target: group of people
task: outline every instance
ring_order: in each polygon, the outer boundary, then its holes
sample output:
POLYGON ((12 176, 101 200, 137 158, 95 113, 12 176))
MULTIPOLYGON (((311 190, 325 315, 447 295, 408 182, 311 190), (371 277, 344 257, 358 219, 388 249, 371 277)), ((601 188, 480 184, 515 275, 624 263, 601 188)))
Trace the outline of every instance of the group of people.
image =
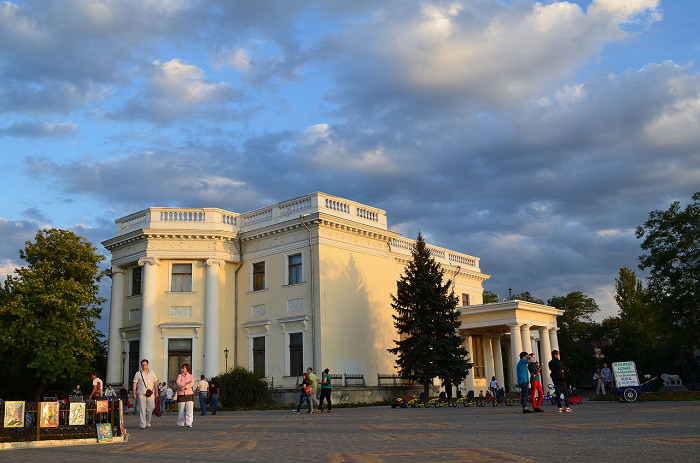
POLYGON ((604 395, 610 391, 612 380, 612 373, 608 366, 605 362, 602 367, 597 369, 593 376, 594 381, 596 386, 596 395, 604 395))
MULTIPOLYGON (((520 359, 516 366, 516 371, 518 386, 520 390, 521 402, 523 413, 544 412, 541 407, 544 395, 542 384, 542 365, 537 362, 536 357, 534 353, 521 352, 519 356, 520 359), (527 404, 528 391, 529 392, 533 410, 528 409, 527 404)), ((566 384, 565 379, 565 369, 560 357, 560 352, 557 350, 552 350, 552 359, 548 363, 550 374, 555 390, 555 397, 559 413, 570 413, 569 389, 566 384)))
POLYGON ((328 413, 331 413, 332 406, 331 399, 332 385, 328 367, 323 372, 320 380, 321 388, 320 399, 316 399, 316 393, 319 383, 319 378, 313 372, 312 367, 308 367, 299 386, 300 392, 298 404, 294 412, 299 414, 303 403, 306 402, 308 409, 308 414, 314 413, 313 407, 315 403, 319 403, 318 413, 323 413, 324 399, 327 403, 327 407, 328 413))
POLYGON ((159 384, 155 373, 149 369, 149 362, 144 358, 141 362, 141 369, 134 375, 133 392, 140 419, 140 427, 143 429, 151 426, 151 417, 155 407, 155 400, 165 395, 163 399, 169 410, 172 410, 172 401, 177 400, 178 417, 176 423, 178 427, 193 427, 194 397, 197 393, 201 409, 201 415, 206 415, 207 402, 211 408, 212 414, 216 414, 218 408, 219 386, 216 377, 207 383, 205 376, 201 375, 200 381, 196 387, 190 364, 186 363, 181 366, 180 373, 176 380, 177 390, 176 394, 165 382, 159 384))

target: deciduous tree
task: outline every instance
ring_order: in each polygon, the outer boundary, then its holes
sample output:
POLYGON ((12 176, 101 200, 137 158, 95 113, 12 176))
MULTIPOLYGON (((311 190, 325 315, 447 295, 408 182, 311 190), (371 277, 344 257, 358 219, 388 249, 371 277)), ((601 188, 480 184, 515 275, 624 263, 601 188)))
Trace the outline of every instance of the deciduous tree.
MULTIPOLYGON (((104 273, 99 270, 98 264, 104 259, 88 241, 72 232, 58 229, 48 229, 37 232, 34 242, 27 242, 25 248, 19 251, 20 257, 28 264, 7 277, 0 293, 0 353, 5 361, 14 366, 14 375, 25 375, 24 394, 32 394, 34 400, 39 400, 45 384, 72 377, 76 371, 82 371, 91 367, 96 355, 97 337, 101 335, 96 329, 95 319, 99 318, 104 300, 98 296, 98 284, 104 273)), ((4 388, 8 384, 0 384, 4 388)))

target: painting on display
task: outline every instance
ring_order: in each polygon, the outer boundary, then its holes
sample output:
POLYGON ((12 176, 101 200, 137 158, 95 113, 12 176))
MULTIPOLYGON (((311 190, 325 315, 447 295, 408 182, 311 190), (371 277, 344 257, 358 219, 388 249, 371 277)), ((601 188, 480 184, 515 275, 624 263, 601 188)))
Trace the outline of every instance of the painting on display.
POLYGON ((96 401, 97 408, 96 411, 98 413, 104 413, 108 412, 108 405, 109 401, 105 400, 96 401))
POLYGON ((101 423, 96 425, 98 443, 113 443, 112 428, 111 424, 107 423, 101 423))
POLYGON ((58 427, 59 423, 59 402, 40 402, 41 412, 40 427, 44 428, 51 427, 58 427))
POLYGON ((69 421, 69 425, 75 426, 84 425, 85 423, 85 403, 79 402, 70 403, 69 421))
POLYGON ((24 427, 24 417, 25 401, 5 401, 4 423, 4 427, 24 427))

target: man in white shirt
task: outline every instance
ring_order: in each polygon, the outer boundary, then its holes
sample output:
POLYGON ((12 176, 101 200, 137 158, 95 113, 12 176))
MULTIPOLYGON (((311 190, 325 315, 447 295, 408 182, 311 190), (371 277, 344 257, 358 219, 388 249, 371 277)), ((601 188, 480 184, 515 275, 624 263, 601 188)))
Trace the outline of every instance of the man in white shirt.
POLYGON ((90 395, 88 400, 97 399, 102 398, 103 386, 102 380, 98 376, 96 372, 93 372, 91 375, 93 382, 93 389, 90 395))
POLYGON ((146 358, 141 361, 141 370, 136 373, 133 380, 134 399, 137 400, 140 419, 140 425, 141 429, 151 426, 151 420, 152 414, 155 408, 155 401, 158 397, 158 381, 154 372, 149 369, 149 362, 146 358))
POLYGON ((201 415, 206 415, 206 400, 209 394, 209 385, 204 375, 201 375, 201 378, 197 387, 197 392, 198 392, 201 410, 201 415))
POLYGON ((116 392, 113 389, 111 385, 110 385, 105 392, 105 397, 111 400, 115 399, 117 396, 116 392))

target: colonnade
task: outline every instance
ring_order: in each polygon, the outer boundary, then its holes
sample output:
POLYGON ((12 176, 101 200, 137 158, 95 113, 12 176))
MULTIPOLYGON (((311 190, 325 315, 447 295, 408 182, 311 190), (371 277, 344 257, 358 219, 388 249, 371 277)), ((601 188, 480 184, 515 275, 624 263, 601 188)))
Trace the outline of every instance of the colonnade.
MULTIPOLYGON (((226 264, 223 259, 207 259, 204 308, 204 376, 211 377, 220 374, 219 338, 220 286, 220 268, 226 264)), ((138 265, 143 267, 141 286, 142 292, 142 302, 140 310, 139 357, 153 361, 156 350, 155 344, 157 331, 156 318, 158 273, 168 269, 161 265, 160 259, 153 257, 139 258, 138 265)), ((132 378, 123 378, 121 358, 123 348, 120 328, 123 322, 124 308, 125 268, 114 266, 111 270, 112 283, 110 307, 110 320, 106 382, 108 385, 123 382, 130 384, 132 378)), ((164 377, 164 372, 158 372, 164 377)))
MULTIPOLYGON (((526 324, 514 323, 508 325, 510 336, 510 355, 509 376, 511 388, 514 391, 517 380, 516 366, 521 352, 535 353, 538 361, 543 365, 542 374, 542 382, 544 390, 547 391, 547 385, 552 383, 547 366, 553 349, 559 350, 557 331, 556 327, 540 326, 533 326, 526 324), (539 339, 534 334, 532 328, 536 329, 539 339), (539 340, 539 349, 537 348, 539 340)), ((505 383, 505 371, 503 363, 501 339, 503 334, 481 333, 466 331, 464 339, 465 347, 471 354, 472 350, 472 336, 478 334, 482 336, 483 340, 485 376, 488 384, 494 375, 501 388, 505 383)), ((465 379, 467 391, 472 390, 476 392, 474 374, 470 373, 465 379)))

